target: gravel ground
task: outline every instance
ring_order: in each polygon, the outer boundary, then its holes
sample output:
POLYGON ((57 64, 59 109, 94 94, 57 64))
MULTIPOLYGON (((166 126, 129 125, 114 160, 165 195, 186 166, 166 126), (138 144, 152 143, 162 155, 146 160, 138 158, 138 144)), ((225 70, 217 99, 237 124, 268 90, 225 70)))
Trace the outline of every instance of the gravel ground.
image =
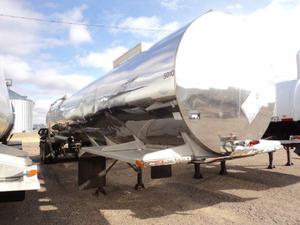
MULTIPOLYGON (((40 165, 41 171, 41 190, 27 192, 25 201, 14 203, 0 203, 0 225, 37 224, 76 224, 80 225, 91 224, 201 224, 300 224, 300 158, 292 152, 293 167, 282 166, 286 163, 286 152, 282 150, 274 154, 276 167, 272 170, 265 169, 268 162, 268 155, 261 155, 245 159, 241 159, 228 162, 228 176, 218 176, 219 164, 213 164, 201 167, 204 179, 198 180, 192 179, 193 173, 193 165, 179 165, 173 167, 173 178, 151 180, 149 170, 145 169, 144 176, 145 189, 137 192, 133 189, 136 179, 135 173, 125 164, 119 163, 109 172, 107 179, 107 196, 100 195, 97 197, 93 195, 94 190, 79 191, 77 185, 77 164, 71 160, 64 160, 56 164, 46 165, 40 165)), ((38 144, 31 141, 23 144, 25 150, 37 161, 38 144)))

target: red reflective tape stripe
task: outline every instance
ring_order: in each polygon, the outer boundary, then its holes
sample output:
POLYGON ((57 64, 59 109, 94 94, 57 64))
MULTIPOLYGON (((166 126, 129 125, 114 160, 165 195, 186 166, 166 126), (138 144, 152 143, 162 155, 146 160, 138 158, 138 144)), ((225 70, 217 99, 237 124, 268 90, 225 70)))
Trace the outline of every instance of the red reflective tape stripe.
POLYGON ((292 122, 293 120, 293 118, 282 118, 281 121, 284 122, 292 122))

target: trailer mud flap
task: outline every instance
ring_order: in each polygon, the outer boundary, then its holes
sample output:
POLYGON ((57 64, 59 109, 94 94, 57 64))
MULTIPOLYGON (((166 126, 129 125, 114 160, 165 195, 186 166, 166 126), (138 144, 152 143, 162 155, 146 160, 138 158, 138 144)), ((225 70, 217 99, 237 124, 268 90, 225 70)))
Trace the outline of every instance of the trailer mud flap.
POLYGON ((172 175, 172 166, 170 165, 164 165, 160 166, 155 166, 151 167, 151 178, 153 179, 157 179, 171 177, 172 175))
POLYGON ((80 157, 78 161, 78 181, 79 189, 82 190, 93 188, 104 187, 106 184, 106 158, 101 156, 96 156, 86 153, 80 157))

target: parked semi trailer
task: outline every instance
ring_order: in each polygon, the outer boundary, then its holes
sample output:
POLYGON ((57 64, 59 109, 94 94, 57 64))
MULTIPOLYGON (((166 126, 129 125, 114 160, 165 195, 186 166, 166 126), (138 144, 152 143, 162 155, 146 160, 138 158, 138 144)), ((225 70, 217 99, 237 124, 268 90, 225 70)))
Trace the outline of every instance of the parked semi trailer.
POLYGON ((4 79, 3 75, 0 75, 0 142, 1 140, 0 147, 0 201, 17 201, 25 199, 25 191, 31 190, 35 190, 39 189, 40 185, 37 176, 37 167, 32 161, 26 153, 18 149, 6 145, 8 137, 13 127, 14 120, 13 111, 12 107, 10 103, 5 79, 4 79))
POLYGON ((291 161, 290 150, 294 150, 296 154, 300 155, 300 51, 296 54, 297 70, 297 79, 279 82, 276 85, 276 106, 274 111, 274 115, 271 120, 271 122, 264 136, 266 138, 274 140, 279 140, 282 144, 287 152, 287 165, 289 166, 293 164, 291 161))
POLYGON ((173 165, 181 163, 194 164, 194 178, 201 178, 200 164, 220 162, 222 175, 226 173, 226 160, 252 156, 261 153, 269 153, 282 148, 280 141, 262 139, 273 115, 275 100, 273 78, 273 73, 268 71, 268 58, 257 52, 263 48, 254 44, 255 36, 251 35, 247 27, 247 21, 219 12, 209 12, 160 41, 149 49, 137 55, 68 98, 62 98, 52 105, 47 115, 48 132, 41 141, 41 151, 45 161, 54 160, 53 146, 66 144, 67 141, 60 143, 64 139, 71 138, 82 147, 79 153, 78 172, 80 188, 98 187, 101 192, 106 184, 106 173, 119 161, 127 163, 137 174, 136 189, 144 187, 142 180, 142 169, 150 166, 152 178, 171 177, 173 165), (267 61, 262 63, 261 56, 267 61), (111 165, 105 166, 110 161, 111 165))

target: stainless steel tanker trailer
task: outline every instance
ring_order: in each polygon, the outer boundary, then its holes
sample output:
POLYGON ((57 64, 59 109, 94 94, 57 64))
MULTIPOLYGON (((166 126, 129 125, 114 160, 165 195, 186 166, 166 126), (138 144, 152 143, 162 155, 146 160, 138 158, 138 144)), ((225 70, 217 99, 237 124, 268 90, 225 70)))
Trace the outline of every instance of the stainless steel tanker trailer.
MULTIPOLYGON (((151 167, 151 178, 171 177, 171 166, 180 163, 191 163, 195 165, 195 178, 201 178, 200 164, 215 162, 221 162, 221 174, 226 173, 225 160, 251 156, 261 153, 270 153, 282 147, 279 141, 262 139, 271 119, 275 102, 273 73, 268 71, 269 65, 265 54, 258 52, 262 47, 253 43, 259 43, 259 37, 249 33, 246 20, 219 12, 210 12, 202 16, 163 39, 146 51, 139 54, 68 98, 63 98, 53 103, 47 115, 48 132, 41 141, 46 145, 55 142, 55 136, 59 140, 70 138, 81 145, 79 161, 79 186, 85 188, 98 186, 101 191, 106 182, 106 174, 117 161, 125 162, 137 172, 137 181, 136 188, 143 187, 142 178, 142 168, 151 167), (112 164, 106 167, 107 159, 112 159, 112 164)), ((47 157, 53 157, 50 147, 42 147, 41 152, 47 157)))
POLYGON ((7 90, 6 81, 3 75, 4 74, 0 74, 0 122, 0 139, 1 143, 6 143, 7 141, 7 139, 13 127, 14 122, 14 118, 12 106, 9 101, 8 91, 7 90))
POLYGON ((31 190, 35 190, 39 189, 40 185, 37 176, 37 167, 32 161, 26 153, 20 150, 13 147, 7 146, 7 140, 13 127, 14 122, 14 118, 12 106, 9 99, 6 83, 4 76, 0 73, 0 202, 5 201, 19 201, 24 200, 25 196, 25 191, 31 190))

